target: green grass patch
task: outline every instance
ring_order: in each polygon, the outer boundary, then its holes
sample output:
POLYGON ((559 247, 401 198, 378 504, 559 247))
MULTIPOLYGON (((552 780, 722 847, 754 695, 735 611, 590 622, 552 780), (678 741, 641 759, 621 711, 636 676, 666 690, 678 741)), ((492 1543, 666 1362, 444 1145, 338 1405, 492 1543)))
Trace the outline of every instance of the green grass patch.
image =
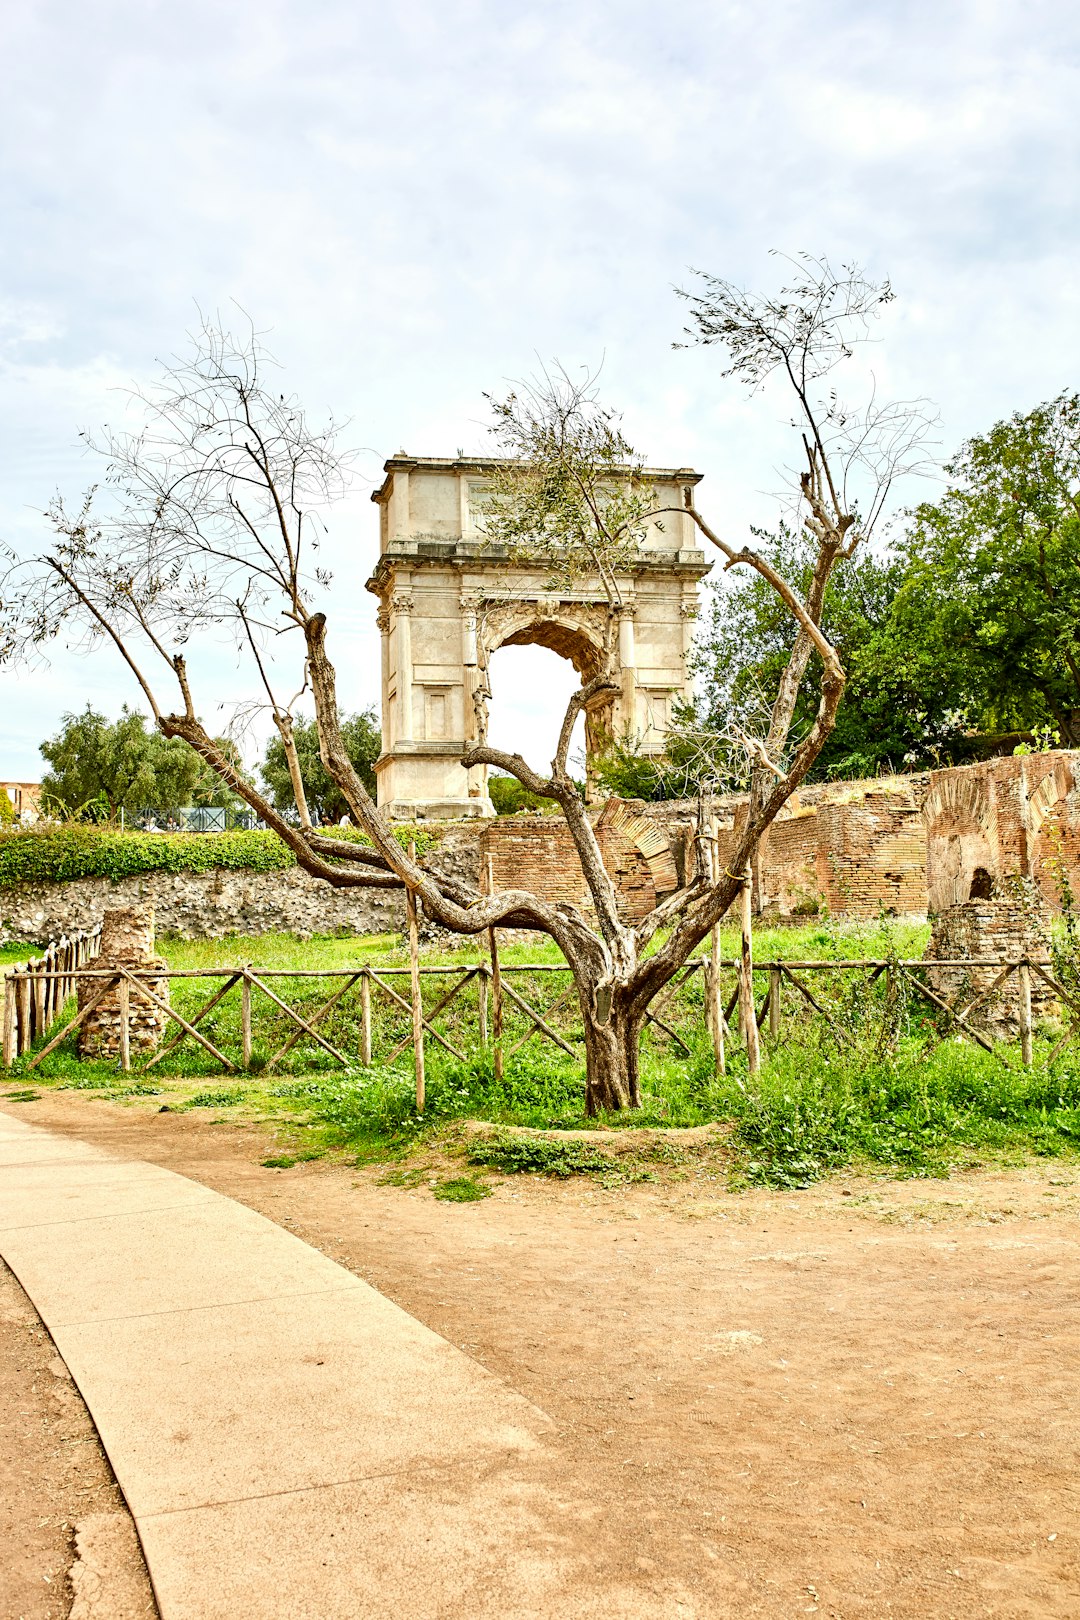
POLYGON ((470 1163, 500 1170, 505 1173, 534 1173, 564 1179, 576 1174, 607 1174, 618 1168, 614 1160, 587 1143, 577 1140, 560 1141, 542 1137, 524 1137, 505 1133, 476 1143, 469 1149, 468 1158, 470 1163))
POLYGON ((479 1201, 492 1195, 493 1189, 479 1178, 468 1176, 459 1176, 438 1181, 433 1189, 433 1196, 440 1201, 465 1202, 479 1201))
POLYGON ((197 1091, 185 1099, 184 1105, 188 1108, 219 1107, 235 1107, 247 1101, 250 1094, 248 1088, 236 1087, 216 1087, 197 1091))

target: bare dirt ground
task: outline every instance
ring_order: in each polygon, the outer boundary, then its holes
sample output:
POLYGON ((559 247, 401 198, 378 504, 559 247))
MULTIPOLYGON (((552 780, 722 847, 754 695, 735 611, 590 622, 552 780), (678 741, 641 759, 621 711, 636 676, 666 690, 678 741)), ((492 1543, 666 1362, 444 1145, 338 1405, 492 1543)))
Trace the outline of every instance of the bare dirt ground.
MULTIPOLYGON (((729 1193, 707 1166, 682 1181, 614 1188, 520 1177, 502 1179, 491 1198, 471 1205, 436 1202, 428 1189, 383 1184, 384 1171, 318 1162, 278 1171, 259 1166, 276 1141, 263 1127, 52 1093, 29 1105, 5 1104, 22 1118, 169 1166, 258 1209, 340 1261, 520 1390, 554 1417, 557 1437, 539 1465, 566 1505, 566 1549, 619 1590, 640 1593, 657 1617, 913 1617, 938 1619, 1080 1615, 1077 1260, 1080 1247, 1080 1170, 1054 1163, 935 1182, 839 1178, 810 1191, 729 1193)), ((51 1571, 52 1542, 41 1542, 41 1570, 51 1571)))

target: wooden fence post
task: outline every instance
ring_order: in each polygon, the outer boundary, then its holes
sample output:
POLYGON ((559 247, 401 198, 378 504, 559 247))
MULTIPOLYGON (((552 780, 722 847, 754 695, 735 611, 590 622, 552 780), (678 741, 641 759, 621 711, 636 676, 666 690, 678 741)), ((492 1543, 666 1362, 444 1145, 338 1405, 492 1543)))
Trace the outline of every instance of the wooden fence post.
POLYGON ((478 992, 478 1016, 479 1036, 481 1048, 486 1051, 489 1043, 488 1011, 489 1003, 489 984, 488 980, 489 970, 487 964, 482 963, 480 971, 477 976, 478 992))
POLYGON ((18 971, 15 985, 18 1029, 17 1045, 19 1055, 28 1050, 31 1044, 30 1001, 30 983, 26 970, 22 969, 18 971))
POLYGON ((18 1053, 16 1011, 16 998, 14 974, 8 973, 4 977, 3 1042, 3 1066, 9 1070, 18 1053))
POLYGON ((752 875, 749 863, 744 870, 740 898, 741 945, 739 993, 740 1018, 747 1051, 748 1073, 753 1076, 760 1071, 760 1052, 753 983, 752 952, 752 875))
MULTIPOLYGON (((706 1010, 712 1036, 715 1072, 720 1078, 726 1074, 726 1046, 724 1009, 720 974, 721 946, 720 926, 718 922, 711 930, 711 957, 706 981, 707 995, 706 1010)), ((710 875, 714 884, 718 881, 720 873, 718 823, 714 817, 710 822, 708 838, 708 858, 710 875)))
POLYGON ((47 981, 43 973, 48 971, 49 961, 48 951, 36 965, 33 974, 33 1031, 35 1037, 40 1036, 46 1028, 46 997, 47 981))
MULTIPOLYGON (((501 1082, 504 1075, 503 1030, 503 1003, 501 969, 499 957, 496 928, 492 926, 488 929, 492 977, 493 1040, 493 1070, 496 1081, 501 1082)), ((489 895, 494 894, 493 861, 490 852, 487 859, 487 890, 489 895)))
POLYGON ((1032 1033, 1032 1003, 1030 967, 1026 959, 1019 964, 1018 973, 1020 996, 1019 1017, 1022 1061, 1025 1067, 1031 1067, 1033 1060, 1032 1033))
POLYGON ((119 1032, 119 1050, 121 1072, 130 1072, 131 1065, 130 1054, 130 986, 127 978, 121 978, 118 988, 119 1032))
POLYGON ((252 1037, 252 987, 249 972, 251 964, 247 963, 244 967, 241 988, 242 1061, 245 1071, 250 1070, 252 1059, 253 1042, 252 1037))
POLYGON ((769 974, 769 1032, 771 1037, 775 1039, 779 1036, 781 1028, 781 1011, 782 977, 779 967, 772 967, 769 974))
POLYGON ((370 1067, 372 1060, 372 1033, 370 971, 365 966, 361 973, 360 993, 361 1007, 361 1064, 365 1067, 370 1067))
MULTIPOLYGON (((425 1102, 425 1070, 423 1014, 419 968, 419 940, 417 904, 414 889, 406 887, 406 902, 409 942, 412 1000, 412 1023, 417 1113, 423 1113, 425 1102)), ((411 840, 409 847, 410 860, 415 862, 416 856, 415 840, 411 840)))

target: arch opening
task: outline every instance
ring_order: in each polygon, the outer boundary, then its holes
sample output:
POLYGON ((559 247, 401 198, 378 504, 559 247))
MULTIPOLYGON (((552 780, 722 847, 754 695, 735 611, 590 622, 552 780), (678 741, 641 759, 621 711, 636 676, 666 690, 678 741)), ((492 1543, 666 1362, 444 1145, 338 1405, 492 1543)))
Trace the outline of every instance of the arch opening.
MULTIPOLYGON (((545 774, 550 768, 567 704, 581 683, 581 676, 566 655, 540 642, 514 638, 504 642, 488 656, 488 741, 495 747, 511 753, 520 753, 534 769, 545 774)), ((569 753, 571 772, 575 777, 583 773, 586 748, 585 715, 581 715, 574 726, 569 753)))

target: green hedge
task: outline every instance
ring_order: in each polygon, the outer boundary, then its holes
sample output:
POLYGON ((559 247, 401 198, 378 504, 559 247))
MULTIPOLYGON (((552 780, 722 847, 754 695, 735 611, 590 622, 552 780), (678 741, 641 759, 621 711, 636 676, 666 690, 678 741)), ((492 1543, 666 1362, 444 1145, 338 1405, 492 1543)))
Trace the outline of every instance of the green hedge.
MULTIPOLYGON (((268 872, 293 867, 296 858, 272 831, 235 831, 215 833, 144 833, 74 824, 59 826, 47 824, 10 830, 0 829, 0 888, 31 882, 69 881, 90 877, 124 878, 154 872, 201 873, 216 869, 268 872)), ((395 827, 395 836, 406 847, 411 837, 416 840, 418 854, 424 854, 439 838, 428 828, 395 827)), ((327 828, 328 835, 369 842, 357 829, 327 828)))
POLYGON ((74 825, 0 833, 0 888, 27 882, 66 881, 89 877, 123 878, 153 872, 205 872, 216 868, 265 872, 294 866, 294 857, 273 832, 257 831, 160 834, 99 829, 74 825))

